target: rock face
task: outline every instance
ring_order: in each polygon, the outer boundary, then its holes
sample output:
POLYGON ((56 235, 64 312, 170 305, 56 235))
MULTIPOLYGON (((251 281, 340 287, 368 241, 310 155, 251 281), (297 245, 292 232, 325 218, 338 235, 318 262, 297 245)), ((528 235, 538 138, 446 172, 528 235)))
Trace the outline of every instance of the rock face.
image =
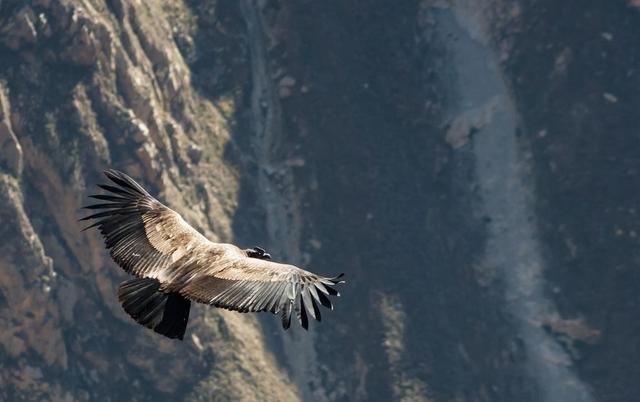
POLYGON ((640 309, 640 293, 636 291, 640 220, 636 203, 640 144, 636 119, 639 55, 633 48, 640 29, 640 11, 636 2, 615 2, 466 0, 289 2, 275 1, 0 0, 0 400, 296 400, 553 401, 629 401, 639 396, 636 316, 640 309), (125 275, 111 262, 96 232, 81 232, 80 209, 106 166, 128 171, 210 239, 265 246, 274 256, 328 274, 346 271, 348 283, 334 311, 308 333, 295 329, 284 334, 273 317, 253 317, 196 306, 184 343, 168 341, 132 323, 118 305, 114 290, 125 275))

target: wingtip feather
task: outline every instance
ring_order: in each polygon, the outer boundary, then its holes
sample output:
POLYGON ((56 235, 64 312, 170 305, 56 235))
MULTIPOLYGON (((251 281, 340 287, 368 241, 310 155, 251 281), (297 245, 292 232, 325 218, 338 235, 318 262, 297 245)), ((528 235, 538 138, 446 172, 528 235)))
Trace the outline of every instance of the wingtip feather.
POLYGON ((344 273, 340 273, 340 274, 333 278, 330 278, 331 281, 335 284, 342 284, 347 282, 343 279, 340 279, 344 277, 344 273))

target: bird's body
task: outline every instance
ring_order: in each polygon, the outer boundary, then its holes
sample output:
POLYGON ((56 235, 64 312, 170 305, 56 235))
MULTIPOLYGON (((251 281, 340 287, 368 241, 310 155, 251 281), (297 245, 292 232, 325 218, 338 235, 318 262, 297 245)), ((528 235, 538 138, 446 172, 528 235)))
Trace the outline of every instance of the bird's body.
POLYGON ((90 227, 98 227, 105 240, 105 244, 115 262, 135 278, 120 284, 118 295, 125 311, 141 324, 171 338, 183 338, 189 314, 191 300, 239 312, 252 312, 267 311, 281 314, 283 328, 288 329, 293 311, 304 328, 308 327, 308 314, 320 321, 318 303, 332 309, 328 295, 339 295, 333 286, 342 282, 339 277, 325 278, 291 265, 268 261, 271 256, 259 247, 245 250, 231 244, 212 242, 186 223, 180 215, 158 201, 126 174, 108 169, 104 174, 117 185, 99 185, 111 194, 90 196, 108 202, 91 205, 86 208, 100 211, 83 219, 98 219, 90 227))

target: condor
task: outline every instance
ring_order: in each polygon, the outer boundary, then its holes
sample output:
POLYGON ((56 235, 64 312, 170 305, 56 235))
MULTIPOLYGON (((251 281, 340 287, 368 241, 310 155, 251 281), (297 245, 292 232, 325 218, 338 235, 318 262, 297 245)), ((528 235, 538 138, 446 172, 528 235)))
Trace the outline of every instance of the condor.
POLYGON ((179 214, 162 204, 131 178, 122 172, 110 169, 103 173, 116 185, 98 185, 110 193, 89 196, 104 202, 84 207, 97 212, 80 220, 96 219, 88 228, 97 227, 104 238, 106 247, 114 261, 127 272, 136 277, 120 284, 118 291, 119 300, 126 312, 138 323, 170 338, 183 339, 187 324, 192 300, 222 308, 242 312, 268 312, 280 314, 283 328, 288 330, 293 312, 303 328, 308 329, 308 314, 320 322, 321 316, 318 304, 334 309, 328 296, 340 296, 333 286, 343 282, 341 274, 332 278, 323 277, 291 265, 269 261, 271 256, 259 247, 243 250, 231 244, 211 242, 183 220, 179 214))

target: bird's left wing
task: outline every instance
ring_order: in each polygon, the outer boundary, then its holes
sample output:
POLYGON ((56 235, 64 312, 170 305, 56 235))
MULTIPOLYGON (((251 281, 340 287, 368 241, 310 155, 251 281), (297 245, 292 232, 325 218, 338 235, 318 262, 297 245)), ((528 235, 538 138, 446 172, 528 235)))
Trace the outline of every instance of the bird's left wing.
POLYGON ((163 287, 171 283, 176 275, 188 274, 188 267, 182 267, 189 261, 191 256, 206 255, 209 261, 224 253, 223 246, 209 241, 186 222, 179 214, 162 204, 131 178, 122 172, 110 169, 103 172, 115 185, 98 185, 111 193, 89 196, 105 202, 91 205, 84 208, 99 211, 80 220, 95 219, 94 223, 86 229, 96 226, 104 237, 105 245, 114 261, 126 271, 136 276, 158 279, 163 287))
POLYGON ((260 259, 244 257, 220 260, 216 268, 195 277, 186 284, 180 291, 182 295, 196 301, 240 312, 250 312, 267 311, 281 314, 282 324, 285 329, 289 328, 292 314, 294 311, 303 328, 308 329, 308 318, 307 313, 320 322, 321 316, 318 303, 333 310, 329 295, 340 296, 333 286, 343 282, 342 275, 332 278, 322 277, 292 265, 282 264, 260 259))

